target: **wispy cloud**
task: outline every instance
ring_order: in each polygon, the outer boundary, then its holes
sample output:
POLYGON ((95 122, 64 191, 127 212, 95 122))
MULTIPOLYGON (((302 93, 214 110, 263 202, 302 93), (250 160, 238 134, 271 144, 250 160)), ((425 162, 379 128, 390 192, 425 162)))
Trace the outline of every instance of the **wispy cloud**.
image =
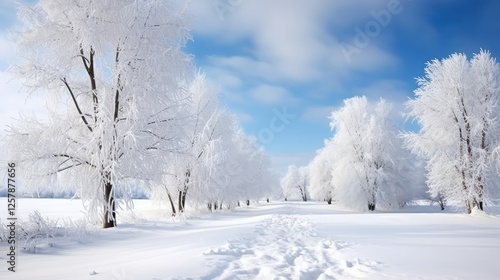
POLYGON ((305 109, 301 117, 303 120, 307 121, 320 122, 329 123, 329 118, 332 112, 338 109, 340 107, 334 106, 312 106, 314 107, 309 107, 305 109))
POLYGON ((6 69, 8 65, 7 63, 12 61, 15 60, 15 44, 8 38, 8 34, 7 32, 3 32, 1 33, 0 34, 0 70, 3 69, 1 68, 6 69))
POLYGON ((347 60, 342 49, 341 35, 350 34, 347 38, 355 36, 353 28, 359 20, 362 24, 365 17, 371 14, 369 10, 385 6, 387 1, 377 1, 363 2, 362 6, 359 1, 350 1, 348 5, 343 1, 332 1, 320 0, 311 2, 301 1, 285 1, 281 0, 271 1, 256 0, 254 1, 241 1, 241 4, 229 11, 223 20, 219 19, 213 7, 205 1, 194 1, 192 9, 195 16, 201 24, 195 26, 194 30, 198 35, 214 38, 229 45, 242 41, 249 42, 247 47, 242 50, 236 49, 226 55, 212 56, 209 61, 210 66, 228 69, 245 77, 257 78, 266 81, 296 82, 307 83, 316 82, 326 79, 341 79, 352 71, 368 71, 397 64, 398 59, 389 52, 380 48, 373 43, 353 59, 347 60), (334 32, 328 27, 333 26, 340 29, 334 32), (346 21, 339 21, 338 17, 346 21))
POLYGON ((298 101, 296 97, 291 96, 288 90, 283 87, 279 86, 275 86, 266 84, 260 84, 250 90, 250 94, 253 98, 255 100, 261 103, 274 105, 281 104, 283 105, 288 104, 294 104, 298 101))
POLYGON ((404 106, 403 103, 407 101, 409 96, 411 96, 412 92, 409 88, 408 84, 404 82, 395 80, 389 80, 379 80, 370 85, 359 90, 359 95, 364 95, 368 97, 371 101, 376 101, 381 97, 394 104, 397 109, 403 110, 404 106))
POLYGON ((249 114, 241 112, 236 112, 236 114, 241 123, 253 123, 255 120, 253 116, 249 114))
MULTIPOLYGON (((223 1, 230 4, 220 18, 220 12, 212 4, 220 1, 193 0, 191 9, 194 17, 194 38, 202 38, 203 42, 215 41, 219 51, 213 53, 207 52, 203 59, 204 67, 209 67, 207 73, 215 81, 221 84, 223 96, 242 112, 262 112, 266 107, 284 104, 296 110, 298 115, 296 126, 309 125, 313 131, 327 130, 320 135, 329 133, 328 117, 343 99, 350 95, 363 94, 352 89, 360 89, 352 82, 361 74, 394 69, 400 66, 400 58, 387 48, 383 41, 392 39, 382 34, 353 57, 348 60, 342 47, 345 42, 351 42, 356 34, 355 26, 363 26, 372 19, 371 11, 387 8, 387 0, 366 1, 362 0, 343 1, 321 0, 310 1, 296 0, 277 0, 269 1, 259 0, 223 1)), ((254 114, 249 132, 259 134, 259 127, 267 127, 269 120, 261 114, 254 114)), ((296 141, 309 141, 303 145, 311 148, 310 139, 294 134, 296 141)))

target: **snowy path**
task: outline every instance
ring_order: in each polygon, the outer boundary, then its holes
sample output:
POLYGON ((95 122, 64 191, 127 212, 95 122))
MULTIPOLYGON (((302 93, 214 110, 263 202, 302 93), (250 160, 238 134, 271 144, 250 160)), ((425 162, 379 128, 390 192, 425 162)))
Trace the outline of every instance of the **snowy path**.
POLYGON ((339 242, 329 239, 318 239, 313 225, 309 220, 294 215, 278 214, 265 219, 257 225, 252 235, 233 240, 221 247, 210 250, 204 254, 214 257, 216 269, 203 279, 344 279, 363 278, 370 274, 377 263, 361 261, 358 259, 348 260, 342 250, 349 245, 344 242, 339 242))

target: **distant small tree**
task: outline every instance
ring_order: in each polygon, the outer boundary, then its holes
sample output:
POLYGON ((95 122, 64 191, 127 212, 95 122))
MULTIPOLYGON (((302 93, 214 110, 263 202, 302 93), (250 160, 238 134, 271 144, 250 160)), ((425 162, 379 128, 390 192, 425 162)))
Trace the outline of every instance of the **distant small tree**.
POLYGON ((308 177, 306 168, 304 167, 297 168, 295 165, 290 165, 286 174, 281 180, 281 185, 284 194, 287 198, 298 194, 303 201, 308 201, 308 177))
POLYGON ((308 166, 309 173, 310 185, 309 190, 312 198, 318 200, 324 200, 331 205, 334 194, 334 186, 332 180, 333 173, 334 169, 334 150, 333 146, 329 140, 325 140, 325 147, 317 152, 317 154, 308 166))
POLYGON ((275 187, 277 180, 272 171, 270 158, 259 145, 256 138, 245 134, 241 128, 234 134, 232 149, 235 151, 229 153, 235 156, 230 157, 230 161, 225 162, 225 168, 221 176, 230 176, 227 184, 232 188, 231 196, 238 200, 245 200, 248 206, 250 200, 256 201, 276 192, 275 187))

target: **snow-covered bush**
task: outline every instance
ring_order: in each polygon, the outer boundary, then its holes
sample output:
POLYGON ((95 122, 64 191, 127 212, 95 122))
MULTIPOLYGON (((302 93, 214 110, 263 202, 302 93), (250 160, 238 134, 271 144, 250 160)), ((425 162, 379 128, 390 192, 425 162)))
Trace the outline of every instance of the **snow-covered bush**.
MULTIPOLYGON (((80 242, 84 240, 88 237, 96 234, 97 228, 83 219, 75 221, 69 219, 61 220, 52 220, 41 216, 40 212, 36 211, 31 213, 27 221, 19 220, 16 223, 16 245, 26 251, 33 253, 37 253, 41 247, 50 247, 57 243, 67 241, 80 242)), ((0 242, 7 242, 10 230, 7 227, 7 225, 0 222, 0 242)))

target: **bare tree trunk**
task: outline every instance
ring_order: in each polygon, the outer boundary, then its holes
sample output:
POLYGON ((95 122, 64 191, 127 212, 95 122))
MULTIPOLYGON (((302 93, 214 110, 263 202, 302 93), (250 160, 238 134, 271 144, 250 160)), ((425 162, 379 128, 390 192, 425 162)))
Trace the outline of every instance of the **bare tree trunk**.
POLYGON ((182 200, 183 192, 181 191, 179 191, 178 198, 178 206, 179 214, 184 212, 183 206, 182 204, 182 200))
POLYGON ((471 214, 472 212, 472 206, 470 201, 468 200, 470 199, 465 199, 465 206, 466 212, 467 214, 471 214))
POLYGON ((375 211, 376 205, 376 199, 375 195, 376 196, 375 192, 372 192, 371 196, 372 196, 370 201, 368 203, 368 207, 369 211, 375 211))
MULTIPOLYGON (((460 103, 461 101, 462 111, 462 116, 465 126, 465 136, 466 149, 468 160, 466 163, 468 163, 468 176, 469 178, 473 177, 471 173, 471 169, 473 165, 472 160, 473 158, 471 132, 471 125, 468 119, 468 113, 466 108, 464 104, 464 100, 461 96, 460 103)), ((476 200, 474 197, 473 201, 471 201, 467 199, 466 204, 467 213, 469 214, 472 212, 472 208, 475 206, 476 200)), ((475 187, 470 185, 466 187, 468 188, 475 187)), ((465 185, 465 182, 462 183, 465 185)))
POLYGON ((176 215, 176 211, 173 200, 167 188, 167 193, 171 207, 172 211, 172 216, 175 217, 176 215))
POLYGON ((182 211, 183 213, 185 209, 185 205, 187 193, 187 189, 185 189, 182 193, 181 206, 182 204, 182 211))
POLYGON ((332 198, 329 198, 326 200, 328 205, 331 205, 332 203, 332 198))
POLYGON ((373 203, 368 203, 368 207, 369 211, 374 211, 375 209, 375 204, 373 203))
POLYGON ((300 189, 301 196, 303 200, 303 201, 307 202, 307 197, 305 188, 304 186, 304 191, 299 185, 299 191, 300 189))
POLYGON ((179 195, 178 204, 179 213, 183 213, 185 209, 185 205, 187 192, 189 187, 190 175, 190 169, 188 168, 185 174, 185 178, 184 183, 183 190, 179 191, 179 195))
MULTIPOLYGON (((482 176, 478 176, 478 186, 477 190, 478 192, 478 196, 477 207, 482 211, 484 211, 483 206, 483 202, 484 188, 482 176)), ((481 135, 481 149, 488 153, 489 148, 487 144, 486 143, 486 136, 488 129, 488 124, 487 120, 483 116, 483 127, 481 135)), ((489 99, 489 95, 488 97, 487 95, 486 100, 489 99)))
POLYGON ((436 197, 438 203, 440 207, 441 211, 445 210, 446 201, 444 197, 441 193, 438 193, 436 197))
POLYGON ((440 207, 440 208, 442 212, 445 208, 445 204, 443 200, 444 199, 439 199, 439 202, 438 200, 440 207))
POLYGON ((477 189, 478 194, 478 198, 476 199, 475 200, 475 205, 479 210, 484 211, 483 207, 483 203, 484 187, 482 183, 481 177, 479 177, 478 180, 479 181, 477 189))
POLYGON ((472 208, 478 208, 479 210, 484 211, 483 206, 483 202, 481 198, 479 199, 474 198, 472 204, 472 208))
POLYGON ((108 228, 115 227, 116 225, 116 219, 115 200, 114 196, 113 187, 111 183, 106 183, 104 186, 104 195, 105 203, 104 207, 103 228, 108 228))

